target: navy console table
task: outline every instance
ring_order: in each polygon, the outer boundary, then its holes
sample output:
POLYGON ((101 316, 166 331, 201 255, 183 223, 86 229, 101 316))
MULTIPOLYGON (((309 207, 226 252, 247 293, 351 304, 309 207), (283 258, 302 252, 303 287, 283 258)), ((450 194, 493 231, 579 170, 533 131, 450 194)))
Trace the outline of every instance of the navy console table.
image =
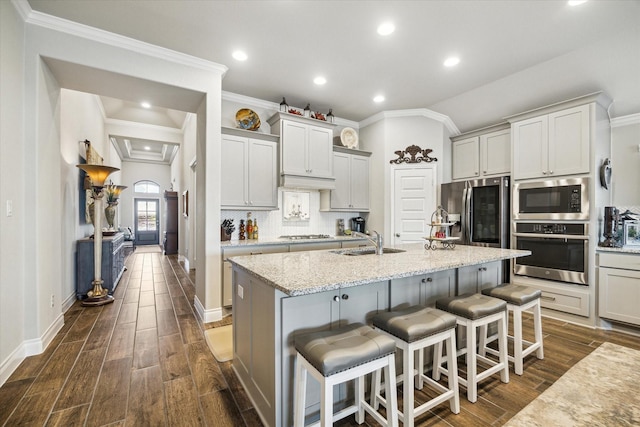
MULTIPOLYGON (((125 257, 124 250, 124 233, 118 233, 113 236, 104 236, 102 244, 102 257, 101 274, 103 282, 102 287, 107 289, 111 295, 116 287, 124 271, 124 261, 125 257)), ((92 281, 94 280, 94 240, 90 238, 84 238, 77 241, 76 260, 76 295, 78 299, 85 299, 87 292, 93 289, 92 281)))

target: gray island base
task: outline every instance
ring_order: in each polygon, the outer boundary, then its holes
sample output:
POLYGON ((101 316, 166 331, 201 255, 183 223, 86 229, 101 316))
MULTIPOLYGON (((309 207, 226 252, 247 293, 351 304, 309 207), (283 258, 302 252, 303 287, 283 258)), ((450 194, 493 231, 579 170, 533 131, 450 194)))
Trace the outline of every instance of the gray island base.
MULTIPOLYGON (((353 322, 370 323, 370 319, 378 312, 414 304, 433 305, 437 298, 469 292, 476 292, 499 283, 501 261, 531 254, 525 251, 467 246, 458 246, 452 250, 426 250, 421 243, 395 247, 405 252, 376 255, 349 256, 336 251, 319 251, 270 254, 229 258, 233 268, 233 343, 234 349, 233 368, 265 425, 275 427, 292 426, 294 358, 293 340, 296 334, 329 329, 353 322)), ((307 413, 312 417, 319 412, 319 388, 314 381, 309 381, 307 395, 307 413)), ((336 407, 349 398, 351 389, 342 386, 335 394, 336 407)))

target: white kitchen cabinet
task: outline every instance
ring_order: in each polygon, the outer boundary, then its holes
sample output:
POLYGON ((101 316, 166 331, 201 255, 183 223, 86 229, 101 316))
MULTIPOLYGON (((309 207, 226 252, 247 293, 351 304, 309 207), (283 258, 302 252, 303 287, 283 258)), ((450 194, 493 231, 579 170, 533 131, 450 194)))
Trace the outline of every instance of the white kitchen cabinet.
POLYGON ((333 163, 333 129, 335 125, 313 119, 309 119, 286 113, 278 113, 267 120, 273 132, 281 137, 280 142, 280 163, 281 183, 288 186, 288 181, 291 180, 291 185, 296 186, 316 188, 334 188, 333 163))
POLYGON ((246 209, 253 210, 277 208, 277 143, 273 141, 251 138, 223 133, 221 152, 222 159, 221 166, 221 174, 223 181, 221 188, 221 209, 246 209))
POLYGON ((640 326, 640 254, 598 253, 598 273, 599 296, 598 303, 599 317, 640 326))
POLYGON ((512 122, 513 155, 514 169, 513 174, 514 179, 521 179, 562 176, 589 172, 590 140, 589 105, 583 105, 519 121, 512 122))
POLYGON ((502 262, 494 262, 485 264, 463 267, 458 269, 458 280, 457 284, 458 290, 458 294, 473 293, 478 293, 487 288, 494 287, 502 283, 502 262))
POLYGON ((369 211, 369 201, 370 153, 338 147, 334 147, 333 160, 333 169, 335 177, 335 189, 331 190, 321 190, 320 211, 344 211, 365 212, 369 211))
POLYGON ((466 134, 467 136, 457 137, 452 140, 452 154, 453 158, 452 173, 453 180, 463 180, 494 176, 505 175, 509 174, 511 163, 511 133, 509 127, 504 124, 493 128, 497 130, 487 132, 487 128, 483 132, 477 131, 466 134))

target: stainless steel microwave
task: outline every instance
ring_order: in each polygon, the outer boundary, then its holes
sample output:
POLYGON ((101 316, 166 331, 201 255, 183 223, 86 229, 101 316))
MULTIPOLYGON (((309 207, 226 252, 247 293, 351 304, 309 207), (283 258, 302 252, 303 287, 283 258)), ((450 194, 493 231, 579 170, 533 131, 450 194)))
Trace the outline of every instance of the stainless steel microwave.
POLYGON ((589 178, 568 178, 533 182, 519 183, 514 183, 513 202, 513 220, 576 220, 585 221, 589 219, 589 178))

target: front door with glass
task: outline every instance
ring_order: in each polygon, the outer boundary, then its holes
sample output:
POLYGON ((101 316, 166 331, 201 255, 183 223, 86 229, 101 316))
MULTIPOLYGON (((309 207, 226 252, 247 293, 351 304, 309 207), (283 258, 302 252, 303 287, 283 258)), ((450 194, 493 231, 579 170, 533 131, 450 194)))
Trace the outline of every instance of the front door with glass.
POLYGON ((147 199, 135 198, 135 237, 136 235, 135 242, 136 246, 141 245, 146 245, 159 244, 159 199, 147 199))

